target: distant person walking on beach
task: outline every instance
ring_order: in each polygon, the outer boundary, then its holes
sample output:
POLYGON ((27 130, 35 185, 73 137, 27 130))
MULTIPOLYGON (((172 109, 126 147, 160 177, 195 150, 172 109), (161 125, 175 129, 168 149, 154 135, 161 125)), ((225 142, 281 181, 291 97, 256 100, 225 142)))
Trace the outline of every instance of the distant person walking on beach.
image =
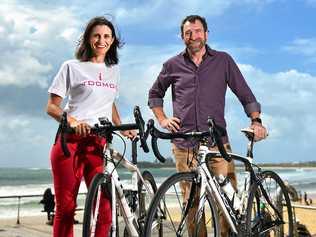
MULTIPOLYGON (((115 125, 121 124, 120 116, 114 102, 118 95, 119 71, 117 50, 122 45, 118 38, 112 23, 103 17, 95 17, 89 21, 86 27, 77 49, 76 54, 77 60, 71 60, 64 62, 54 79, 48 91, 49 95, 47 107, 47 113, 56 120, 60 121, 64 110, 68 113, 68 124, 75 129, 76 134, 68 134, 67 139, 67 143, 70 153, 70 157, 65 157, 62 150, 59 135, 51 150, 51 160, 56 202, 56 210, 53 231, 53 237, 73 237, 73 230, 74 214, 76 206, 76 200, 81 180, 83 176, 88 187, 95 174, 103 170, 103 163, 101 158, 105 139, 90 134, 91 126, 99 122, 97 118, 106 117, 112 120, 115 125), (62 100, 68 96, 68 99, 64 109, 61 108, 62 100)), ((107 236, 111 225, 111 209, 109 200, 103 196, 101 201, 103 210, 98 211, 102 214, 101 221, 96 224, 96 236, 107 236)), ((135 136, 135 131, 124 131, 123 135, 129 137, 135 136)))
POLYGON ((307 192, 304 192, 304 200, 306 205, 309 205, 308 197, 307 196, 307 192))
MULTIPOLYGON (((208 130, 207 121, 208 116, 212 116, 219 126, 225 148, 229 151, 231 150, 226 130, 226 124, 224 116, 225 106, 225 97, 227 86, 235 93, 242 104, 245 111, 251 122, 250 127, 254 130, 256 142, 266 137, 267 131, 262 125, 260 117, 261 108, 231 56, 224 52, 217 51, 211 48, 207 45, 208 33, 208 29, 206 21, 203 17, 196 15, 190 15, 183 20, 180 28, 183 42, 186 47, 184 51, 168 60, 164 63, 161 71, 149 92, 149 98, 148 103, 159 123, 162 127, 172 132, 180 131, 181 132, 204 131, 208 130), (173 115, 169 117, 165 114, 163 107, 163 100, 165 93, 170 86, 172 91, 173 115)), ((193 156, 198 144, 194 141, 189 141, 181 139, 174 139, 172 148, 176 163, 177 171, 184 172, 189 171, 196 166, 196 162, 193 156)), ((233 186, 237 188, 234 166, 234 162, 228 163, 222 158, 213 159, 209 166, 217 176, 222 175, 231 179, 233 186)), ((227 222, 223 222, 221 225, 222 236, 228 236, 227 222)), ((194 211, 188 215, 192 215, 192 222, 187 224, 190 231, 194 230, 194 211)), ((186 197, 187 185, 180 185, 186 197)), ((211 147, 211 143, 209 143, 210 149, 218 149, 215 147, 211 147)), ((198 236, 205 236, 204 232, 198 236)), ((201 232, 206 231, 201 228, 201 232)))

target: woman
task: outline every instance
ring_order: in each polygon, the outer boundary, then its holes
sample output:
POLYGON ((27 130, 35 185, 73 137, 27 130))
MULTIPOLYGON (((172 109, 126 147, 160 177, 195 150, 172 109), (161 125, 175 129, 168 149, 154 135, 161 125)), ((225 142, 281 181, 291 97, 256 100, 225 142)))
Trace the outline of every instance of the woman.
MULTIPOLYGON (((101 159, 103 147, 106 141, 89 133, 92 126, 98 122, 98 118, 103 117, 112 118, 112 122, 118 126, 121 122, 120 117, 115 105, 114 101, 118 94, 118 89, 119 73, 117 49, 122 45, 117 37, 112 23, 103 17, 94 17, 88 24, 85 30, 76 52, 76 56, 77 60, 71 60, 64 62, 54 79, 48 91, 49 95, 47 107, 47 113, 59 122, 64 111, 69 115, 67 119, 70 126, 74 128, 76 133, 67 137, 67 145, 70 152, 70 157, 65 157, 61 148, 59 136, 51 151, 51 161, 56 201, 56 209, 53 232, 53 237, 68 237, 73 236, 73 219, 76 206, 76 199, 82 177, 83 177, 88 188, 92 179, 97 172, 102 172, 102 159, 101 159), (62 102, 65 97, 69 97, 64 110, 61 107, 62 102)), ((102 202, 104 203, 102 213, 102 217, 97 225, 97 232, 96 236, 107 236, 111 225, 111 213, 109 200, 103 197, 102 202)), ((131 138, 136 135, 134 131, 124 131, 123 135, 131 138)))

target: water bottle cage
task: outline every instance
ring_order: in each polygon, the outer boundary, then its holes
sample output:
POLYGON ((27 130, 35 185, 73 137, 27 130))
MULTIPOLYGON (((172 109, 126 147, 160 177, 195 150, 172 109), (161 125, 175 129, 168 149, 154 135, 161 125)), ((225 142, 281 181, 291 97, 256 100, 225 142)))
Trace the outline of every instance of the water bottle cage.
POLYGON ((226 207, 230 215, 234 221, 235 222, 238 220, 234 217, 238 214, 237 210, 235 210, 234 205, 234 202, 235 194, 232 200, 230 200, 228 196, 226 194, 224 190, 222 190, 221 193, 221 195, 223 199, 224 204, 226 207))
POLYGON ((230 180, 228 176, 226 176, 224 180, 222 182, 218 182, 221 188, 222 187, 226 185, 226 184, 230 182, 230 180))
POLYGON ((230 178, 229 177, 225 177, 224 180, 222 180, 218 182, 221 190, 221 194, 224 198, 224 201, 225 205, 228 205, 234 214, 237 214, 238 208, 239 205, 236 206, 235 202, 236 200, 239 204, 236 190, 232 187, 230 182, 230 178), (231 190, 230 189, 231 195, 230 197, 227 191, 229 190, 225 190, 225 186, 228 186, 226 185, 231 186, 231 190))

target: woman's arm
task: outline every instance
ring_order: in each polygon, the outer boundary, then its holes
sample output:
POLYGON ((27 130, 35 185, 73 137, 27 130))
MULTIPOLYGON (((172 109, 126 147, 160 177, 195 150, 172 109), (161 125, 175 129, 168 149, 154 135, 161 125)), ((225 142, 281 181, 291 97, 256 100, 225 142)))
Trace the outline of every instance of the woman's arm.
MULTIPOLYGON (((48 104, 47 102, 46 112, 57 121, 60 122, 63 112, 62 108, 60 107, 63 100, 63 98, 55 94, 50 93, 52 94, 49 95, 48 104)), ((67 120, 70 126, 74 128, 77 135, 85 136, 89 134, 90 132, 90 127, 87 123, 83 123, 79 122, 73 117, 68 115, 67 120)))
MULTIPOLYGON (((112 122, 116 125, 120 125, 121 123, 121 121, 119 113, 115 104, 116 103, 113 103, 112 108, 112 122)), ((122 135, 131 139, 133 139, 137 134, 138 133, 134 130, 128 130, 126 131, 121 131, 121 133, 122 135)))
POLYGON ((112 108, 112 121, 114 124, 115 125, 120 125, 121 123, 120 115, 119 114, 116 106, 115 103, 113 103, 112 108))
POLYGON ((60 122, 62 115, 63 111, 60 106, 63 100, 63 98, 55 94, 49 94, 49 96, 46 109, 47 114, 54 118, 56 121, 60 122))

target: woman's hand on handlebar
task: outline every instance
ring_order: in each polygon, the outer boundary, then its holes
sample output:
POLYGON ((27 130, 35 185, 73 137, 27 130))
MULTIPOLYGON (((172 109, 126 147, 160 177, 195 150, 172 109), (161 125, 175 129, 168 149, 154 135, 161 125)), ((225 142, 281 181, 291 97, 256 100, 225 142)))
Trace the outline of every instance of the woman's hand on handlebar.
POLYGON ((160 125, 161 127, 166 129, 170 131, 171 132, 175 132, 179 131, 180 127, 180 119, 175 117, 169 117, 171 118, 166 118, 160 121, 160 125))
POLYGON ((68 119, 68 123, 70 126, 71 127, 75 129, 75 134, 79 135, 80 136, 86 137, 91 131, 91 126, 84 122, 77 121, 74 117, 68 116, 67 121, 68 119))
POLYGON ((124 136, 130 139, 132 139, 137 136, 137 132, 134 130, 127 130, 125 131, 121 131, 120 133, 124 136))

